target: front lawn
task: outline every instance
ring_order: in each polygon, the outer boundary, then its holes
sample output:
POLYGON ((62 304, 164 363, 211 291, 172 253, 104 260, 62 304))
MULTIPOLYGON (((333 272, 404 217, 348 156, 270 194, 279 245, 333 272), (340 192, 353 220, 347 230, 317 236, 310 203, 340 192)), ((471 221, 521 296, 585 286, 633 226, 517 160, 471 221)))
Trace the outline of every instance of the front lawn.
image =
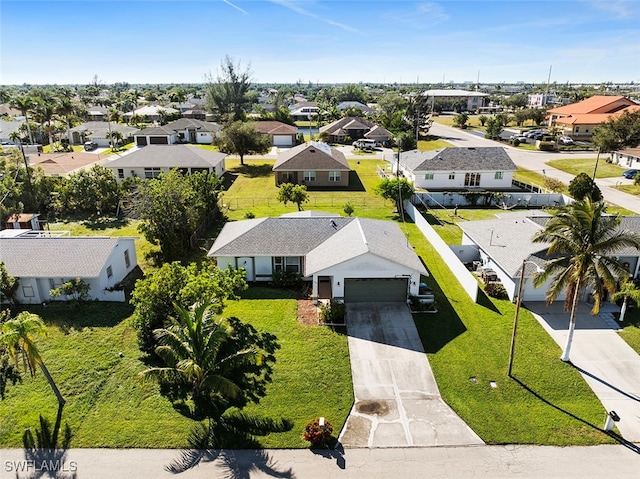
MULTIPOLYGON (((137 346, 136 333, 131 323, 132 308, 124 303, 91 303, 74 312, 66 304, 53 303, 46 307, 34 306, 26 309, 42 316, 47 325, 49 336, 38 341, 42 356, 67 403, 64 409, 64 421, 68 422, 74 435, 72 447, 151 448, 179 448, 187 445, 186 439, 193 423, 175 411, 168 400, 161 396, 155 383, 141 381, 137 374, 146 368, 137 346)), ((243 294, 243 301, 230 302, 224 314, 236 316, 252 324, 258 329, 276 334, 281 346, 274 369, 274 380, 261 404, 249 409, 272 417, 283 416, 296 422, 293 431, 265 438, 265 447, 305 447, 301 432, 306 422, 320 415, 330 418, 338 431, 346 419, 353 400, 346 335, 318 326, 304 326, 297 323, 296 302, 290 292, 258 288, 252 288, 243 294)), ((6 400, 0 402, 0 447, 22 447, 21 436, 25 428, 37 426, 39 413, 55 421, 57 402, 42 373, 38 371, 34 379, 24 375, 22 383, 8 388, 6 400)))
MULTIPOLYGON (((592 178, 596 160, 593 158, 571 158, 573 159, 551 160, 546 163, 552 167, 571 174, 576 175, 582 173, 586 173, 592 178)), ((620 177, 625 170, 626 169, 611 163, 607 163, 601 156, 596 172, 596 178, 605 178, 620 177)))

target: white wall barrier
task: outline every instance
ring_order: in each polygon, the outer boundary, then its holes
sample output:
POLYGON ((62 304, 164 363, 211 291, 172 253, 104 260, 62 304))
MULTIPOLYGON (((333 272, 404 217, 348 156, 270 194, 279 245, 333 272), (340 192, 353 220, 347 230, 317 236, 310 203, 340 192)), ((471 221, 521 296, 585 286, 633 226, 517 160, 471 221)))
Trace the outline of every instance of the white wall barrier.
POLYGON ((405 202, 405 210, 413 220, 418 228, 440 255, 452 273, 457 279, 472 300, 476 303, 478 294, 478 283, 476 278, 458 258, 452 250, 429 224, 410 202, 405 202))

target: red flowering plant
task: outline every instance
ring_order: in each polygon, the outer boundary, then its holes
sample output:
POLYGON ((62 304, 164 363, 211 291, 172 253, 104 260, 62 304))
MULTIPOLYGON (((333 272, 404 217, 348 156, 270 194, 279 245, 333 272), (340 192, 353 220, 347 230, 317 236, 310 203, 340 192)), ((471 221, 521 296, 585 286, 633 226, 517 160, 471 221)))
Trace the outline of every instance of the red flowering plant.
POLYGON ((328 442, 332 439, 333 427, 331 423, 327 420, 324 420, 324 425, 321 425, 320 417, 308 422, 304 429, 304 439, 310 442, 312 446, 326 446, 328 442))

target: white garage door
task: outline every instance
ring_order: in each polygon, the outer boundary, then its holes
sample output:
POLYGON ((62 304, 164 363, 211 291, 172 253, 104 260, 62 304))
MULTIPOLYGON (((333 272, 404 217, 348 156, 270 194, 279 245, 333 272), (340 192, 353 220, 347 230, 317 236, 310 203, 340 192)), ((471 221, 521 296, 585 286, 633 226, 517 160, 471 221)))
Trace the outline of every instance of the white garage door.
POLYGON ((288 135, 274 135, 273 138, 273 142, 274 146, 292 146, 292 136, 288 135))

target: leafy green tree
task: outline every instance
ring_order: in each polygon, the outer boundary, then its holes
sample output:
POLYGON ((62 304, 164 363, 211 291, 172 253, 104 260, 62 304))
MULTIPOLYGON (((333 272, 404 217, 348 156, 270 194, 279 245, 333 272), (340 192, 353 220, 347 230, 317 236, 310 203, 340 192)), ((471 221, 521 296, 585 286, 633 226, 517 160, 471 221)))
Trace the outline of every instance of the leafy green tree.
POLYGON ((621 278, 619 290, 611 296, 611 301, 616 302, 620 300, 624 300, 621 308, 619 321, 623 323, 630 299, 632 301, 638 306, 640 303, 640 290, 634 282, 629 276, 621 278))
POLYGON ((399 134, 396 138, 396 144, 398 148, 398 152, 409 151, 417 148, 417 142, 413 132, 404 132, 399 134))
POLYGON ((240 121, 245 119, 246 113, 250 108, 251 100, 249 95, 249 91, 251 84, 251 70, 248 68, 242 72, 240 62, 234 63, 234 59, 227 55, 221 63, 217 78, 214 80, 211 74, 207 75, 206 95, 207 107, 217 118, 218 121, 227 122, 240 121))
POLYGON ((308 202, 309 198, 306 186, 304 185, 295 185, 291 183, 284 183, 280 185, 277 197, 278 201, 283 202, 285 206, 289 202, 295 203, 297 205, 298 211, 302 211, 302 203, 308 202))
POLYGON ((454 118, 453 125, 463 129, 467 127, 467 122, 469 118, 468 114, 464 112, 457 114, 454 118))
POLYGON ((240 156, 241 165, 244 165, 244 156, 250 154, 265 154, 271 149, 271 141, 268 135, 261 134, 256 128, 254 123, 248 122, 236 121, 225 126, 220 137, 216 139, 216 143, 221 151, 240 156))
POLYGON ((599 201, 603 199, 601 191, 592 178, 584 172, 577 175, 569 184, 568 190, 570 195, 576 200, 582 200, 587 197, 594 201, 599 201))
POLYGON ((49 293, 53 297, 59 297, 63 296, 71 299, 72 303, 76 305, 81 305, 88 299, 91 286, 80 278, 76 278, 75 280, 69 281, 62 284, 59 288, 51 289, 49 293))
POLYGON ((549 277, 553 279, 546 293, 547 302, 551 303, 562 293, 566 291, 565 310, 571 310, 567 340, 561 357, 562 361, 569 361, 576 320, 576 312, 583 292, 588 286, 591 290, 594 303, 591 313, 597 314, 606 291, 615 292, 617 278, 628 276, 628 270, 617 258, 616 253, 626 247, 640 248, 640 233, 621 229, 619 216, 607 216, 604 202, 594 202, 587 196, 581 201, 577 201, 561 208, 533 238, 533 243, 548 243, 547 254, 549 258, 544 265, 545 271, 534 275, 533 284, 538 287, 545 283, 549 277))
POLYGON ((45 324, 39 316, 25 311, 20 313, 15 318, 10 318, 3 322, 0 331, 0 344, 4 346, 10 358, 14 360, 17 366, 22 361, 24 370, 29 372, 32 377, 36 372, 36 366, 40 367, 54 393, 58 400, 60 408, 66 403, 44 363, 35 343, 36 337, 47 333, 45 324))
POLYGON ((384 178, 378 185, 374 191, 385 199, 394 201, 398 212, 402 212, 402 202, 411 198, 414 193, 414 185, 405 178, 384 178))
POLYGON ((527 96, 523 93, 519 93, 511 96, 505 99, 504 102, 505 106, 512 108, 523 108, 527 106, 528 100, 527 96))
POLYGON ((361 103, 366 104, 367 97, 366 93, 361 85, 351 84, 346 84, 336 88, 333 96, 336 103, 339 103, 345 101, 356 101, 361 103))
POLYGON ((396 92, 387 92, 377 101, 378 120, 383 127, 392 131, 398 131, 403 128, 403 115, 409 105, 405 97, 396 92))
POLYGON ((222 182, 215 174, 206 172, 185 176, 179 170, 175 169, 167 174, 162 174, 154 180, 137 183, 137 187, 128 197, 131 203, 132 215, 141 219, 139 230, 149 242, 159 246, 162 258, 166 261, 178 260, 184 257, 189 247, 189 238, 208 214, 217 211, 217 198, 222 188, 222 182))
POLYGON ((13 305, 15 302, 15 294, 19 285, 19 281, 16 277, 9 275, 5 265, 4 261, 0 261, 0 299, 6 298, 9 303, 13 305))
POLYGON ((478 118, 479 121, 482 127, 484 127, 488 119, 489 118, 485 115, 480 115, 478 118))
POLYGON ((487 119, 486 124, 486 132, 485 137, 492 139, 498 139, 503 131, 504 125, 500 117, 494 116, 487 119))
POLYGON ((164 263, 157 271, 136 282, 131 301, 135 307, 134 322, 137 331, 139 347, 144 353, 153 354, 157 344, 152 332, 156 329, 163 328, 169 317, 175 312, 174 305, 187 308, 199 301, 205 301, 210 304, 214 312, 221 313, 227 299, 236 299, 236 293, 247 287, 243 270, 221 270, 209 263, 201 265, 193 263, 185 267, 178 262, 164 263))
POLYGON ((592 138, 593 143, 597 146, 604 152, 609 152, 618 150, 625 147, 636 147, 640 145, 640 110, 636 110, 632 112, 624 112, 620 115, 616 117, 612 117, 604 123, 599 125, 594 128, 592 138))
POLYGON ((119 201, 119 191, 117 182, 112 172, 103 166, 96 164, 88 170, 84 169, 69 175, 68 180, 60 187, 56 208, 59 212, 66 213, 106 214, 115 212, 119 201))

